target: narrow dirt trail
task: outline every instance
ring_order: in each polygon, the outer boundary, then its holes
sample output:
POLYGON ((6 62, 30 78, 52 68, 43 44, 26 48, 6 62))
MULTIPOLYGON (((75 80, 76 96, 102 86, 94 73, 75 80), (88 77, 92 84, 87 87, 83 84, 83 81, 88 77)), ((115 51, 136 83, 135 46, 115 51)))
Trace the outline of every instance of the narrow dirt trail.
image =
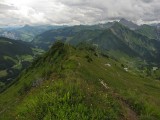
POLYGON ((138 116, 137 115, 129 106, 129 105, 122 101, 119 101, 122 106, 124 107, 124 111, 125 113, 123 117, 125 118, 122 120, 138 120, 138 116))
POLYGON ((119 94, 112 91, 110 87, 108 87, 108 86, 103 80, 99 79, 100 83, 105 89, 110 91, 112 96, 119 101, 119 102, 122 107, 123 111, 122 120, 139 120, 138 116, 135 111, 133 111, 127 103, 119 94))

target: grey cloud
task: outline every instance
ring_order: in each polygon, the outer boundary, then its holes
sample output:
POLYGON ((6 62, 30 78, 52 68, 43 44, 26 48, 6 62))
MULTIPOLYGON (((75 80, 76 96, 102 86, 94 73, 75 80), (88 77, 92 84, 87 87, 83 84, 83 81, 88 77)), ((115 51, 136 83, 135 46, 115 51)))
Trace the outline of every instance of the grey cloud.
MULTIPOLYGON (((68 6, 73 6, 73 5, 82 9, 84 9, 84 6, 89 6, 93 8, 99 9, 100 10, 104 12, 100 12, 101 16, 102 16, 101 18, 112 20, 114 17, 114 21, 117 18, 123 18, 123 17, 130 20, 136 21, 140 19, 145 20, 147 21, 148 19, 146 18, 155 18, 156 20, 160 18, 159 16, 160 12, 158 9, 160 5, 160 1, 158 0, 122 0, 101 0, 97 1, 97 0, 88 1, 83 0, 75 2, 74 3, 68 0, 60 0, 60 2, 68 6)), ((93 16, 96 14, 93 12, 91 16, 93 16)), ((97 19, 98 21, 98 18, 97 19)))
POLYGON ((154 2, 154 0, 142 0, 142 1, 147 3, 154 2))
MULTIPOLYGON (((89 24, 103 21, 107 21, 118 20, 122 18, 125 18, 136 22, 141 21, 143 22, 160 21, 160 0, 29 0, 33 2, 30 6, 26 6, 26 11, 24 15, 20 7, 17 11, 15 6, 5 6, 0 4, 0 12, 2 8, 2 12, 0 14, 3 14, 3 18, 5 18, 6 16, 5 22, 8 23, 12 23, 12 18, 14 22, 14 24, 16 20, 18 24, 41 24, 39 23, 46 24, 85 24, 89 23, 89 24), (9 10, 11 11, 7 12, 5 12, 9 10)), ((2 18, 1 15, 0 18, 2 18)))
POLYGON ((0 11, 11 10, 15 10, 17 8, 11 5, 1 4, 0 2, 0 11))

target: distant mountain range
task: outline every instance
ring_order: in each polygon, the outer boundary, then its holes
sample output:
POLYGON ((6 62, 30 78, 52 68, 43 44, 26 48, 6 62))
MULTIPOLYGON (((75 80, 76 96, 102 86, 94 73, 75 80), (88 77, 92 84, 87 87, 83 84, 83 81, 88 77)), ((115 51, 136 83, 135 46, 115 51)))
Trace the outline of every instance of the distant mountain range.
MULTIPOLYGON (((99 49, 103 50, 104 51, 119 51, 128 55, 129 56, 139 57, 146 60, 152 62, 150 61, 158 62, 160 59, 160 43, 158 40, 156 32, 153 32, 156 30, 155 27, 146 25, 140 26, 135 25, 123 19, 119 22, 114 22, 105 24, 101 28, 101 24, 90 26, 77 26, 62 28, 63 29, 52 30, 45 32, 35 37, 32 43, 39 47, 43 49, 48 49, 48 47, 52 45, 54 42, 58 40, 75 45, 78 45, 79 43, 86 42, 97 45, 99 49), (133 26, 137 26, 135 30, 130 29, 131 26, 133 29, 133 26), (121 23, 123 20, 123 24, 121 23)), ((123 57, 123 55, 120 56, 123 57)))
POLYGON ((48 30, 62 28, 65 26, 58 26, 46 25, 34 26, 26 25, 23 27, 14 27, 0 28, 0 36, 5 37, 12 39, 25 41, 28 42, 32 41, 35 36, 44 32, 48 30))
MULTIPOLYGON (((60 26, 44 25, 34 26, 26 25, 23 27, 20 26, 16 27, 6 27, 0 28, 0 36, 9 38, 17 40, 22 40, 28 42, 32 41, 37 35, 42 34, 47 31, 51 30, 62 29, 68 26, 60 26)), ((152 39, 155 39, 160 40, 160 26, 159 24, 151 25, 140 25, 140 26, 131 21, 129 21, 123 18, 118 22, 132 30, 134 30, 152 39)), ((76 32, 87 29, 87 30, 102 29, 100 30, 106 29, 112 26, 115 22, 109 22, 104 24, 88 25, 79 25, 71 27, 70 28, 75 32, 76 32)), ((68 31, 68 28, 67 29, 68 31)))

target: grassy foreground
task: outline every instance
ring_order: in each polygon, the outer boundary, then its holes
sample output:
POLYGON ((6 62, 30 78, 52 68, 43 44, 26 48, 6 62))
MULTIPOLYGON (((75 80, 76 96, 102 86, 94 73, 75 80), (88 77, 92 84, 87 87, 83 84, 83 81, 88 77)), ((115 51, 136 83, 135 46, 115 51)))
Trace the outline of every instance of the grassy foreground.
POLYGON ((76 119, 89 120, 91 119, 96 120, 115 120, 126 119, 135 120, 139 119, 146 120, 160 120, 160 81, 156 81, 148 78, 144 78, 137 74, 136 75, 129 71, 125 71, 121 63, 110 58, 109 56, 98 53, 94 48, 90 47, 84 48, 80 47, 74 48, 68 45, 61 43, 56 43, 49 51, 40 58, 34 61, 30 68, 25 71, 18 77, 16 82, 9 88, 7 90, 0 94, 0 119, 6 120, 8 119, 29 120, 27 119, 39 120, 43 119, 44 120, 56 119, 71 120, 69 119, 78 120, 76 119))

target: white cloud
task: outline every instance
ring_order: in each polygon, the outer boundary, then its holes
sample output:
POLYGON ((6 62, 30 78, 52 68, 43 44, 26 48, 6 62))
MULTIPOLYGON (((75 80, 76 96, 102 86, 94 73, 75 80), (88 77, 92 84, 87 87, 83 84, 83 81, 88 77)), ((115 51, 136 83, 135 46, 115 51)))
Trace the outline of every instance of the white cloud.
POLYGON ((1 0, 0 5, 0 24, 4 24, 2 25, 9 24, 82 24, 93 23, 102 21, 117 20, 121 18, 125 18, 139 23, 156 22, 160 22, 160 0, 5 0, 1 0))

